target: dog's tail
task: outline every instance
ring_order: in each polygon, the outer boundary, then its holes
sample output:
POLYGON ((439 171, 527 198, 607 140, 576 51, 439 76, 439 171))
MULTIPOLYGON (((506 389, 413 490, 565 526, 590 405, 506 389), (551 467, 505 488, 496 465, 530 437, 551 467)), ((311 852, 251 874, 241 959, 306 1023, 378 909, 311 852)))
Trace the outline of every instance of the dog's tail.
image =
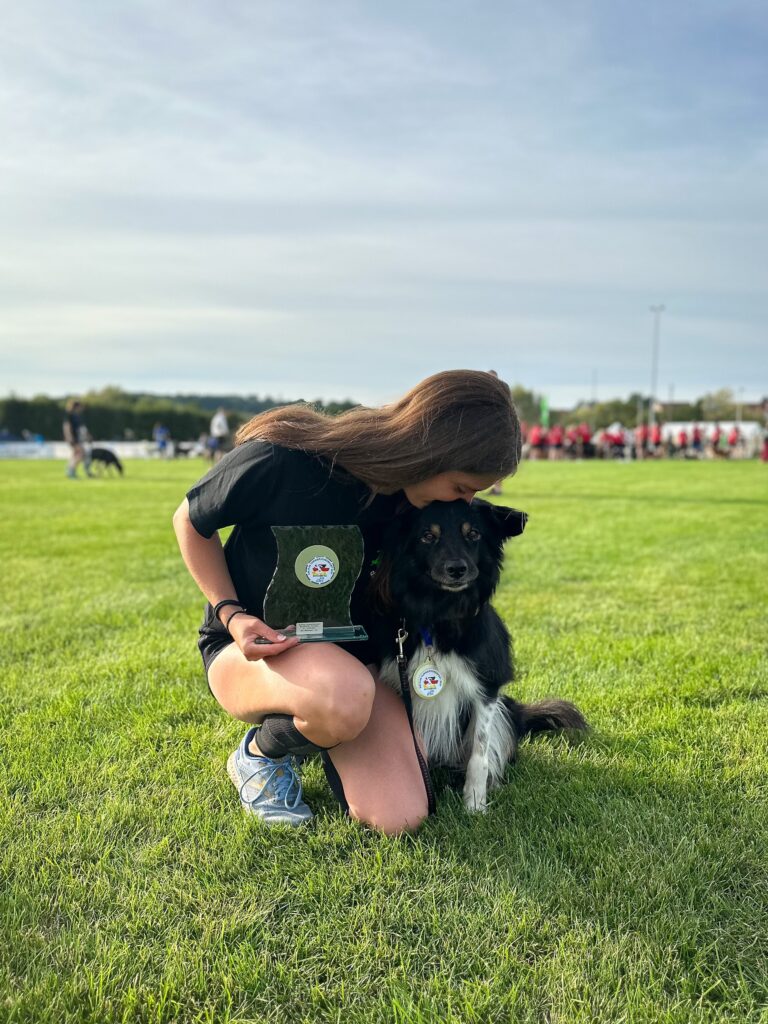
POLYGON ((589 728, 587 721, 575 705, 563 700, 546 700, 532 704, 521 704, 506 696, 502 696, 502 701, 508 716, 514 726, 518 741, 527 735, 535 735, 542 732, 562 730, 585 731, 589 728))
POLYGON ((491 786, 498 785, 504 775, 505 766, 516 759, 518 741, 527 736, 549 731, 586 731, 590 726, 575 704, 560 700, 547 700, 532 704, 522 704, 504 695, 500 696, 504 714, 495 718, 492 727, 494 731, 489 746, 489 782, 491 786))

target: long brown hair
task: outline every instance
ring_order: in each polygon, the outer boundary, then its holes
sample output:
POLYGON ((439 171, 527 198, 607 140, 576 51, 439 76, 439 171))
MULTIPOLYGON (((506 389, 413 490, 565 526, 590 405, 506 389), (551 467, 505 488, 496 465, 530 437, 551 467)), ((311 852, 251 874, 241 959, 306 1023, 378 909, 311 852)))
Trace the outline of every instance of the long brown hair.
POLYGON ((396 402, 377 408, 357 407, 332 418, 302 404, 276 408, 256 416, 238 430, 235 443, 258 439, 319 455, 340 466, 376 492, 391 493, 449 470, 500 477, 515 473, 521 456, 520 424, 508 385, 489 372, 470 370, 454 370, 437 373, 420 382, 396 402))

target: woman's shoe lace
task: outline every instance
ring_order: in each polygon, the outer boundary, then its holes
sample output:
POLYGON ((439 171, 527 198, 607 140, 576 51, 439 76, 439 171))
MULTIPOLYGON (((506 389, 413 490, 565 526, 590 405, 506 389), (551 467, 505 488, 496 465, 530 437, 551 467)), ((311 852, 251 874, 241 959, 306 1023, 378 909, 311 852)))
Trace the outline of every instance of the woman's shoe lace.
POLYGON ((246 787, 252 780, 257 779, 263 784, 258 796, 250 802, 255 804, 264 794, 277 800, 282 800, 288 810, 295 810, 302 801, 302 786, 290 761, 280 762, 267 761, 243 782, 240 788, 240 798, 245 802, 244 791, 246 787), (295 791, 295 797, 289 801, 292 791, 295 791))

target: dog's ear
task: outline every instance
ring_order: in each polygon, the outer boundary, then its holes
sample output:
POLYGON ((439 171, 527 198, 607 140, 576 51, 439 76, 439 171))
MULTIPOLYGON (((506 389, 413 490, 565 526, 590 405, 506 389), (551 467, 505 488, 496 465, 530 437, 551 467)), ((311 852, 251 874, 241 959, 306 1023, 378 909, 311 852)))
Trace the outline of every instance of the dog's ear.
POLYGON ((482 504, 485 514, 490 517, 504 539, 521 535, 528 520, 528 514, 517 509, 496 505, 483 501, 476 504, 482 504))

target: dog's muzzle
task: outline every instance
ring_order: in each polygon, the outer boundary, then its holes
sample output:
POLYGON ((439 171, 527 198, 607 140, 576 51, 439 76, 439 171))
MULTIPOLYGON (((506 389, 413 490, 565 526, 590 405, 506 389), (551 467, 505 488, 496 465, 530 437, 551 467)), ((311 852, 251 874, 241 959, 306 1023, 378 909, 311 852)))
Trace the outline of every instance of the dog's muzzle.
POLYGON ((466 561, 462 559, 446 560, 440 567, 439 573, 434 571, 431 574, 432 579, 444 590, 451 592, 459 592, 467 588, 478 576, 478 572, 475 566, 470 567, 466 561))

